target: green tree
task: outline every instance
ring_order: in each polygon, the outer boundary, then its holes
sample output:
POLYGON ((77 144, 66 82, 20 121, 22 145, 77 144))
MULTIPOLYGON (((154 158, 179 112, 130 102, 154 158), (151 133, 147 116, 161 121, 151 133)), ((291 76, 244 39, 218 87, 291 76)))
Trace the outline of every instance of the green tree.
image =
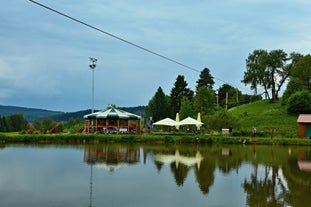
POLYGON ((183 75, 178 75, 178 77, 176 79, 174 86, 171 90, 170 96, 171 98, 171 104, 172 114, 175 114, 180 110, 182 97, 187 97, 191 102, 193 101, 194 93, 190 88, 187 88, 188 84, 185 80, 183 75))
POLYGON ((41 131, 42 127, 43 129, 42 123, 39 119, 35 119, 33 122, 33 124, 34 128, 40 131, 41 131))
POLYGON ((197 83, 196 90, 200 89, 199 88, 204 86, 208 88, 213 89, 213 87, 214 83, 215 83, 213 79, 215 78, 210 74, 210 70, 208 68, 204 68, 201 72, 198 81, 197 79, 197 83))
POLYGON ((300 80, 307 89, 307 90, 311 91, 311 55, 307 55, 304 57, 298 62, 293 66, 293 69, 291 74, 291 78, 300 80))
POLYGON ((9 129, 9 131, 15 132, 18 131, 24 130, 26 126, 26 121, 23 115, 21 114, 12 114, 14 115, 7 116, 7 121, 9 129))
POLYGON ((224 84, 219 88, 218 93, 218 99, 220 106, 226 108, 226 106, 227 104, 227 108, 231 108, 231 107, 239 105, 238 104, 240 98, 241 100, 242 93, 237 89, 228 84, 224 84))
POLYGON ((267 51, 263 50, 255 50, 251 55, 250 53, 246 61, 246 67, 247 69, 245 73, 244 71, 244 79, 240 82, 243 82, 245 85, 250 84, 251 89, 254 90, 255 95, 257 95, 258 89, 259 86, 263 86, 265 90, 266 93, 268 89, 268 83, 267 85, 264 81, 266 76, 266 59, 268 55, 267 51))
POLYGON ((56 123, 54 122, 53 121, 51 118, 47 118, 43 120, 42 121, 42 127, 45 131, 46 133, 46 131, 51 129, 56 123))
POLYGON ((202 116, 214 113, 214 112, 216 108, 216 96, 215 92, 211 89, 205 86, 203 86, 198 88, 194 99, 194 108, 197 113, 200 112, 202 116))
POLYGON ((185 97, 182 97, 181 105, 179 113, 180 117, 180 119, 183 119, 188 117, 192 117, 194 115, 194 111, 192 105, 192 104, 188 98, 184 96, 185 97))
POLYGON ((152 117, 152 119, 156 121, 160 120, 169 116, 169 105, 170 107, 169 101, 169 97, 166 96, 163 91, 161 87, 160 86, 157 90, 157 91, 150 101, 149 102, 146 108, 146 113, 147 117, 152 117))
POLYGON ((9 130, 9 129, 6 117, 4 116, 2 117, 0 117, 0 132, 8 132, 9 130))
POLYGON ((247 70, 244 74, 244 77, 242 81, 245 85, 250 84, 252 90, 255 90, 256 95, 258 87, 262 86, 267 98, 274 101, 278 100, 278 94, 284 84, 289 77, 292 69, 295 64, 301 57, 301 55, 297 53, 292 53, 288 56, 283 50, 273 50, 269 52, 262 50, 256 50, 251 54, 249 55, 246 61, 247 70), (271 90, 271 99, 268 91, 268 90, 271 90))
POLYGON ((69 119, 66 124, 67 129, 68 128, 72 127, 76 125, 80 125, 82 123, 80 119, 78 118, 74 119, 76 118, 69 118, 69 119))
POLYGON ((223 128, 230 128, 228 127, 236 128, 240 128, 240 123, 239 119, 232 115, 226 110, 220 110, 211 116, 207 117, 207 120, 204 120, 204 123, 208 123, 206 124, 213 130, 219 131, 223 128))
POLYGON ((288 112, 293 114, 306 113, 311 113, 311 94, 309 91, 305 90, 303 91, 299 91, 290 96, 287 103, 287 110, 288 112))
POLYGON ((294 94, 299 91, 307 90, 307 88, 303 83, 302 81, 297 78, 291 78, 290 82, 287 85, 286 89, 283 94, 282 99, 282 105, 286 105, 290 96, 294 94))

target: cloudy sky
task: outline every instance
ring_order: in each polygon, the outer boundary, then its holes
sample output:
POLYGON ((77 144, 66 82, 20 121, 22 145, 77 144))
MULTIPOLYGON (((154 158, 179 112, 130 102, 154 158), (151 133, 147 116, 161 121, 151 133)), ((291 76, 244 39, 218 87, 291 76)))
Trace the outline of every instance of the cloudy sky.
POLYGON ((37 0, 42 4, 89 24, 97 28, 195 69, 191 70, 123 42, 110 36, 80 24, 35 4, 28 0, 1 0, 0 14, 0 105, 11 105, 64 111, 68 112, 92 108, 92 72, 89 67, 90 62, 89 57, 94 57, 98 59, 95 71, 94 104, 96 109, 105 109, 108 104, 114 104, 118 106, 130 106, 147 105, 159 86, 169 95, 178 75, 184 75, 189 87, 194 90, 200 73, 207 66, 215 78, 217 88, 226 82, 236 87, 244 93, 253 93, 241 81, 246 70, 245 60, 255 49, 263 49, 267 50, 282 49, 287 53, 294 52, 309 54, 311 49, 311 1, 307 0, 192 0, 159 0, 155 1, 137 0, 89 0, 37 0))

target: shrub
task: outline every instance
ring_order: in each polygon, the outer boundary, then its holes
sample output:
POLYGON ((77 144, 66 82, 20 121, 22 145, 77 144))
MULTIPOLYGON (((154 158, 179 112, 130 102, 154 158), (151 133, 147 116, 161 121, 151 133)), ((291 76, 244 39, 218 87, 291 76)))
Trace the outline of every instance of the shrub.
POLYGON ((289 97, 287 104, 287 110, 288 112, 293 114, 306 113, 311 113, 311 95, 309 91, 303 90, 305 91, 300 91, 295 93, 289 97))

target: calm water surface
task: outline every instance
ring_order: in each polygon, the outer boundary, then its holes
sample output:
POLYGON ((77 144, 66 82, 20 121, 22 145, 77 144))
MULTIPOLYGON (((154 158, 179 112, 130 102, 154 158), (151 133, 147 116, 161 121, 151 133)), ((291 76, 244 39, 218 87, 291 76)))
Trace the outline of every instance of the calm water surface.
POLYGON ((123 207, 152 207, 165 206, 169 207, 222 206, 240 207, 245 206, 269 206, 273 207, 282 206, 305 207, 311 204, 311 149, 307 147, 246 146, 234 145, 139 145, 105 144, 102 145, 1 145, 0 150, 0 206, 6 207, 65 206, 86 207, 90 206, 123 207))

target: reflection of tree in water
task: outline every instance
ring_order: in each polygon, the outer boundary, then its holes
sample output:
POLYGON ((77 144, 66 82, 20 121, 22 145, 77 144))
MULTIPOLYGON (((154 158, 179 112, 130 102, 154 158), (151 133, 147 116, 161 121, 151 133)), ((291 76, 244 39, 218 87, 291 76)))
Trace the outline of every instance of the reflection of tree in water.
POLYGON ((198 180, 199 187, 203 194, 208 194, 210 188, 214 182, 215 176, 214 178, 214 173, 216 166, 214 158, 206 157, 201 161, 200 170, 197 166, 195 169, 195 174, 197 182, 198 180))
POLYGON ((182 164, 171 163, 170 166, 171 170, 174 175, 175 180, 177 185, 180 186, 182 186, 184 184, 184 180, 185 181, 188 174, 189 168, 186 166, 182 164))
POLYGON ((154 161, 156 167, 158 171, 159 172, 160 172, 164 164, 160 162, 154 161))
POLYGON ((226 174, 230 173, 233 170, 238 170, 242 162, 240 157, 236 155, 238 155, 238 153, 234 153, 234 155, 226 156, 221 156, 217 161, 218 167, 220 171, 226 174))
POLYGON ((286 198, 288 194, 287 190, 284 184, 278 175, 279 168, 275 166, 270 166, 268 165, 264 166, 264 176, 261 178, 258 174, 258 165, 254 165, 254 171, 251 175, 250 180, 245 180, 243 186, 244 189, 247 194, 247 198, 246 200, 247 206, 267 207, 268 206, 275 207, 282 206, 286 206, 286 198))

